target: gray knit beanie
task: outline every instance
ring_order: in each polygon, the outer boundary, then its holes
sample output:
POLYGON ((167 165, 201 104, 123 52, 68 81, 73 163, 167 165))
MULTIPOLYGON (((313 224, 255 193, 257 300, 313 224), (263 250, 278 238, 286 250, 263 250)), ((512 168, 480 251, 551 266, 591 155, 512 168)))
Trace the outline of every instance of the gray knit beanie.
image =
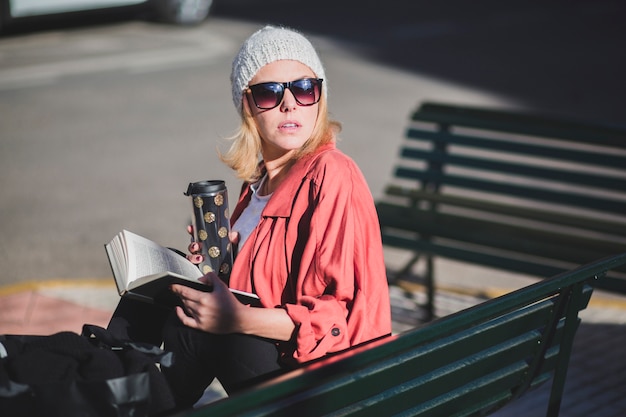
POLYGON ((291 29, 268 25, 251 35, 243 44, 233 62, 231 75, 232 95, 234 104, 238 112, 242 114, 242 101, 243 93, 248 87, 250 81, 263 66, 278 60, 293 60, 298 61, 309 67, 314 73, 316 77, 324 79, 323 88, 323 94, 326 95, 326 80, 323 66, 312 44, 301 34, 291 29))

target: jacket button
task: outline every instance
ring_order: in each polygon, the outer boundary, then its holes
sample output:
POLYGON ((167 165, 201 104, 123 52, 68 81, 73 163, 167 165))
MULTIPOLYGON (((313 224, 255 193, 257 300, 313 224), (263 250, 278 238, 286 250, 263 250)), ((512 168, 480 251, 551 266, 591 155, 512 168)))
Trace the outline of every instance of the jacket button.
POLYGON ((340 329, 335 327, 331 331, 332 336, 339 336, 341 332, 340 329))

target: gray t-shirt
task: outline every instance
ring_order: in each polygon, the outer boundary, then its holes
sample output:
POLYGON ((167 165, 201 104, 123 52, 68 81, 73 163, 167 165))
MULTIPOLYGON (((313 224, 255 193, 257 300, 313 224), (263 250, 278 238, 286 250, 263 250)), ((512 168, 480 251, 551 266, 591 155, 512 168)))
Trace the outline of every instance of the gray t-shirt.
POLYGON ((247 239, 258 224, 263 210, 270 198, 272 194, 260 196, 258 192, 263 185, 264 181, 266 181, 267 175, 265 175, 260 180, 255 183, 250 185, 252 192, 251 200, 233 226, 232 230, 239 233, 239 240, 238 247, 242 248, 247 239))

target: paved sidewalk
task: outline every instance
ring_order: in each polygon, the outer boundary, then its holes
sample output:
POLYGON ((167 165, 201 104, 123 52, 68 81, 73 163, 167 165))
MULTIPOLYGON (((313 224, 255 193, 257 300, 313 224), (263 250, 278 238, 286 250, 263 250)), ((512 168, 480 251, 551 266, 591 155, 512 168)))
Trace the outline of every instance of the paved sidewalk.
MULTIPOLYGON (((577 334, 565 389, 565 394, 560 417, 621 417, 626 415, 626 358, 623 354, 623 347, 626 343, 626 297, 617 297, 596 291, 588 308, 582 314, 583 323, 577 334)), ((83 322, 105 326, 118 301, 118 297, 114 285, 108 280, 55 280, 0 287, 0 334, 50 334, 61 331, 81 332, 83 322)), ((416 291, 411 298, 407 298, 405 291, 397 287, 391 287, 391 294, 395 332, 407 329, 419 322, 414 309, 415 302, 419 302, 422 294, 416 291)), ((548 395, 547 384, 493 415, 497 417, 536 417, 543 416, 548 395)), ((466 290, 460 291, 448 287, 439 291, 436 301, 437 315, 445 315, 484 301, 484 296, 478 296, 466 290)), ((209 389, 203 400, 210 401, 223 396, 218 384, 209 389)), ((498 294, 496 290, 484 291, 489 294, 498 294)))
POLYGON ((83 324, 87 323, 106 327, 110 317, 119 299, 114 285, 111 279, 103 280, 72 280, 68 279, 37 282, 30 282, 0 287, 0 334, 22 334, 45 335, 63 331, 72 331, 80 334, 83 324))

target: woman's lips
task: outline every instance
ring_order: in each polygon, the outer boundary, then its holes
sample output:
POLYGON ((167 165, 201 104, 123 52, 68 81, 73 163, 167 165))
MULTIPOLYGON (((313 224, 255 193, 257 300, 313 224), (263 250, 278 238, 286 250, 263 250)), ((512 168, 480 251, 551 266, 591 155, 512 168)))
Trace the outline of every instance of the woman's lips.
POLYGON ((284 130, 291 130, 296 129, 300 127, 300 125, 298 122, 292 121, 286 121, 288 122, 284 122, 279 125, 279 129, 284 130))

